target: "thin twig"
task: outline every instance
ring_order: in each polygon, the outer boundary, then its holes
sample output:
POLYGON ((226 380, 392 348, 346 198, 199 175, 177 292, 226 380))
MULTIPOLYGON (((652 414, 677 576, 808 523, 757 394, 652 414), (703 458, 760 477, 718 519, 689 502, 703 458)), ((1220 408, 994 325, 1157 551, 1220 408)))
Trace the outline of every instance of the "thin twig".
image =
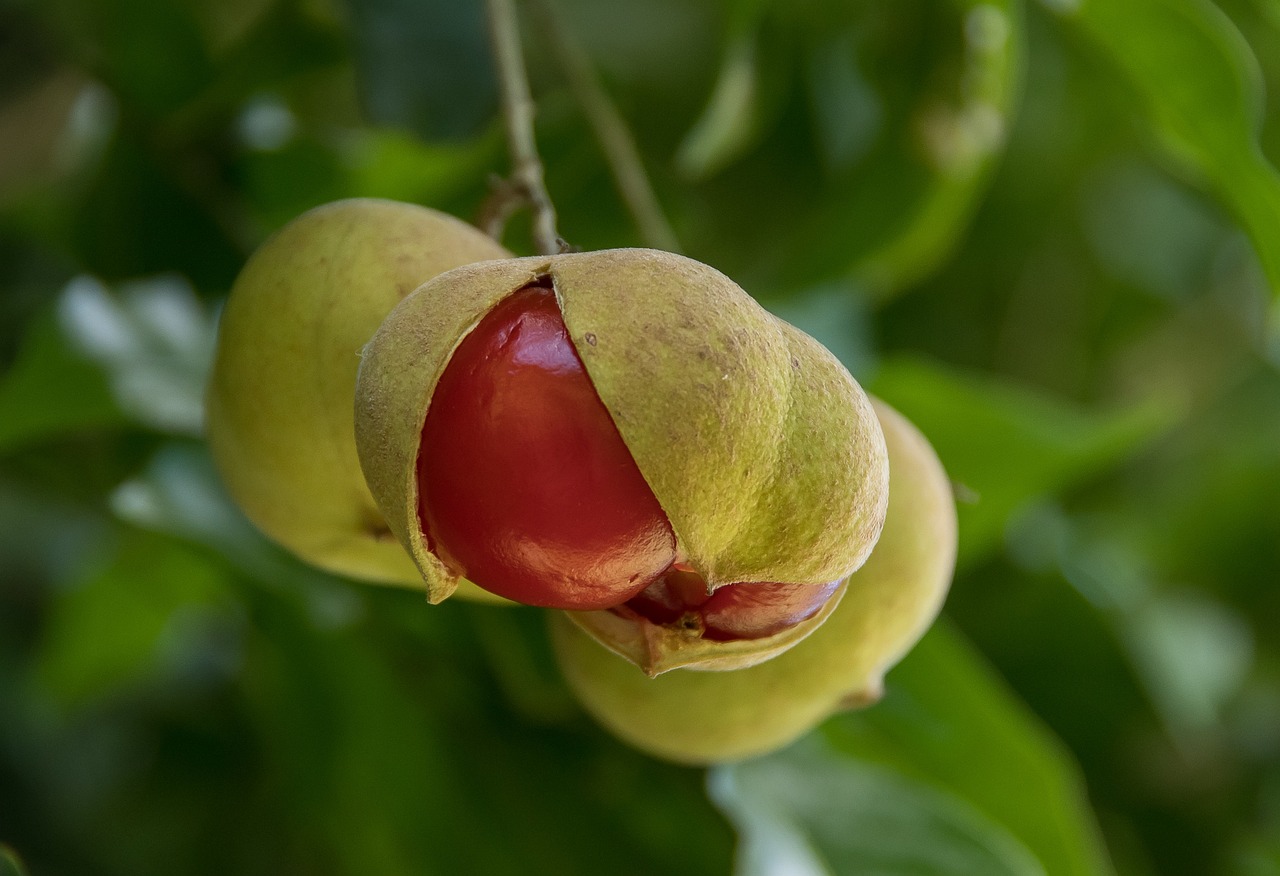
POLYGON ((489 194, 481 204, 473 223, 479 229, 498 242, 502 241, 505 228, 509 220, 517 211, 526 206, 528 202, 523 192, 506 179, 494 174, 489 181, 489 194))
POLYGON ((648 246, 673 252, 680 252, 679 241, 658 200, 645 169, 633 136, 625 120, 610 98, 588 55, 564 24, 552 0, 537 0, 532 4, 569 85, 599 143, 618 190, 643 239, 648 246))
POLYGON ((492 48, 499 78, 502 109, 513 166, 510 183, 521 191, 527 200, 533 215, 533 236, 535 245, 541 254, 555 254, 561 252, 562 244, 557 231, 555 208, 545 186, 543 166, 537 150, 534 127, 534 107, 527 79, 514 0, 486 0, 492 48))

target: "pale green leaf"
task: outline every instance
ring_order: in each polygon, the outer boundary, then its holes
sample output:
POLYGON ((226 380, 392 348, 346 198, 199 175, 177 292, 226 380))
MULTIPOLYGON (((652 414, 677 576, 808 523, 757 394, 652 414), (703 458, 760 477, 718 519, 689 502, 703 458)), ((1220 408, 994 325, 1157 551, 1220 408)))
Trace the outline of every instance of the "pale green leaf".
POLYGON ((1223 12, 1207 0, 1062 0, 1048 4, 1059 11, 1064 24, 1082 31, 1122 73, 1141 103, 1141 110, 1160 146, 1234 212, 1251 237, 1275 293, 1280 296, 1280 176, 1259 149, 1258 132, 1262 107, 1261 73, 1246 41, 1223 12))
POLYGON ((121 409, 142 424, 179 434, 198 435, 203 427, 203 390, 213 354, 215 333, 214 318, 197 299, 188 281, 173 275, 124 284, 117 294, 89 276, 74 277, 64 290, 59 302, 59 321, 71 344, 83 355, 99 365, 109 377, 111 389, 121 409))
POLYGON ((676 163, 681 172, 690 179, 699 179, 712 175, 751 146, 759 132, 757 100, 759 91, 756 38, 753 33, 745 33, 734 38, 727 48, 715 85, 704 110, 678 149, 676 163))
POLYGON ((886 766, 964 800, 991 821, 1002 826, 1039 861, 1045 872, 1057 876, 1097 876, 1111 871, 1078 771, 1068 753, 996 676, 964 638, 941 622, 922 640, 905 660, 888 675, 886 699, 872 708, 833 718, 822 729, 835 747, 849 757, 886 766))
POLYGON ((1045 876, 1046 870, 1008 831, 959 798, 890 769, 843 756, 811 740, 777 755, 715 770, 708 779, 711 795, 739 829, 740 840, 735 876, 766 876, 783 873, 799 876, 857 876, 869 873, 890 873, 905 876, 1045 876))
POLYGON ((27 872, 16 852, 9 845, 0 844, 0 876, 27 876, 27 872))

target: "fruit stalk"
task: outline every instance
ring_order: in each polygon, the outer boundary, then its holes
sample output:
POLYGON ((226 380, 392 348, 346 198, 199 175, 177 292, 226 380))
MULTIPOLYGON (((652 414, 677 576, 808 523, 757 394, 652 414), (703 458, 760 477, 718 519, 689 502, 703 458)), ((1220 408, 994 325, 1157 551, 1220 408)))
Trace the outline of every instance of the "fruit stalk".
POLYGON ((543 166, 537 148, 534 127, 535 107, 530 93, 521 45, 518 21, 513 0, 487 0, 486 5, 493 54, 498 73, 502 110, 513 166, 510 182, 529 205, 533 216, 533 239, 540 254, 555 254, 561 250, 561 240, 558 233, 555 207, 545 186, 543 166))
POLYGON ((675 253, 681 252, 679 240, 659 201, 647 174, 632 131, 607 92, 589 56, 567 27, 552 0, 535 0, 531 7, 553 55, 558 61, 566 81, 594 134, 614 178, 615 185, 646 246, 675 253))

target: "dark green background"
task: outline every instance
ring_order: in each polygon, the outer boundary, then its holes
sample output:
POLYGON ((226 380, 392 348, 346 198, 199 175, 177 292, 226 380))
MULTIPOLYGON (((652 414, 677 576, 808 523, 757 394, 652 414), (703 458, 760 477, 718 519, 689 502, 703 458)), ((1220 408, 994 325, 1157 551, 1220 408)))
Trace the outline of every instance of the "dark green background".
MULTIPOLYGON (((354 584, 306 568, 260 538, 223 496, 200 438, 200 396, 219 305, 244 258, 264 236, 307 207, 348 195, 396 197, 475 217, 491 177, 508 169, 478 2, 424 0, 0 0, 0 871, 52 876, 227 874, 762 874, 785 872, 848 874, 1280 874, 1280 333, 1268 318, 1280 276, 1280 4, 1273 0, 934 0, 638 0, 553 2, 636 137, 645 166, 686 252, 727 272, 763 303, 826 342, 862 380, 924 428, 959 486, 961 563, 944 620, 893 674, 881 706, 837 717, 784 753, 708 772, 663 765, 614 741, 579 711, 551 664, 538 611, 486 608, 354 584)), ((537 4, 522 4, 543 154, 564 237, 582 248, 640 244, 537 4)), ((506 243, 527 252, 527 221, 515 221, 506 243)))

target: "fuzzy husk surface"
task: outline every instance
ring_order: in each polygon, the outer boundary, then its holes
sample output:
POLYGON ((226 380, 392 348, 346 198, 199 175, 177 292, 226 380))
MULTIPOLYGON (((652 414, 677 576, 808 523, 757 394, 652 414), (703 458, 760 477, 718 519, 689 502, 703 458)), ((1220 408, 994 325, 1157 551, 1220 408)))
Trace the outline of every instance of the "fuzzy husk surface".
MULTIPOLYGON (((420 284, 442 272, 478 260, 509 257, 509 253, 481 232, 446 214, 415 205, 375 199, 354 199, 329 203, 301 215, 268 239, 252 256, 237 279, 221 317, 218 347, 206 396, 207 432, 212 453, 228 491, 259 529, 309 563, 337 573, 376 582, 422 587, 422 579, 411 559, 390 532, 364 481, 356 451, 352 405, 361 350, 388 313, 420 284)), ((494 598, 467 583, 465 594, 494 598)))
POLYGON ((867 563, 849 579, 842 601, 820 627, 792 649, 760 665, 728 672, 675 671, 650 679, 600 645, 560 613, 550 618, 557 659, 573 691, 591 714, 622 739, 657 756, 684 763, 705 764, 730 761, 765 753, 788 743, 837 710, 874 703, 880 696, 884 675, 923 634, 939 612, 954 572, 957 538, 955 506, 949 479, 926 439, 908 420, 878 400, 875 405, 887 440, 891 475, 888 514, 882 535, 867 563))
POLYGON ((868 399, 840 363, 820 344, 767 312, 722 273, 688 258, 653 250, 623 249, 493 261, 459 268, 426 283, 392 312, 364 351, 356 391, 356 436, 366 479, 393 532, 416 558, 433 602, 450 596, 457 578, 428 550, 417 513, 416 453, 433 389, 458 343, 499 300, 535 281, 550 279, 570 337, 597 392, 676 533, 678 557, 702 574, 711 586, 756 581, 821 585, 844 577, 864 563, 882 527, 888 488, 884 441, 868 399))

